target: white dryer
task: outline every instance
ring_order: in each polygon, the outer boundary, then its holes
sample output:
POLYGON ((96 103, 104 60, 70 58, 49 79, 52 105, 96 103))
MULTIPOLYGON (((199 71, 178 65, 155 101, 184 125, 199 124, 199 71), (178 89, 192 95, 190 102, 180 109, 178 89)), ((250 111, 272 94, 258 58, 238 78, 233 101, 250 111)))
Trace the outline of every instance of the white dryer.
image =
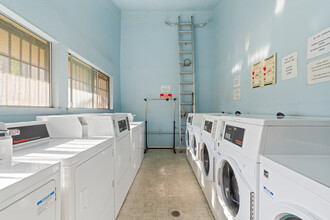
POLYGON ((204 115, 202 123, 201 138, 200 149, 201 161, 201 165, 203 173, 203 176, 210 181, 213 182, 215 181, 215 169, 217 149, 217 139, 219 135, 220 130, 221 116, 209 115, 204 115))
POLYGON ((140 152, 142 149, 140 145, 141 145, 141 140, 140 142, 141 134, 141 125, 133 124, 131 122, 130 128, 130 132, 131 148, 132 146, 131 153, 131 166, 130 170, 131 174, 131 181, 132 183, 139 169, 141 163, 140 162, 140 158, 141 152, 140 152))
POLYGON ((203 117, 204 114, 200 113, 194 113, 192 119, 192 135, 190 144, 191 144, 192 157, 194 161, 196 161, 200 160, 200 141, 201 129, 203 117))
POLYGON ((22 163, 13 161, 0 165, 0 219, 5 220, 18 220, 22 219, 27 220, 61 220, 61 188, 60 163, 49 164, 29 163, 22 163))
POLYGON ((139 168, 144 158, 145 146, 145 126, 144 122, 134 121, 129 123, 131 124, 129 125, 136 126, 137 126, 140 131, 140 139, 139 137, 140 143, 136 145, 139 147, 138 152, 139 156, 138 157, 138 166, 139 168))
MULTIPOLYGON (((330 161, 330 155, 270 155, 265 157, 261 156, 260 179, 260 219, 267 220, 326 220, 330 219, 330 177, 329 173, 330 161)), ((328 144, 326 147, 329 148, 328 144)))
POLYGON ((190 143, 191 143, 191 139, 193 135, 192 130, 193 124, 192 126, 193 116, 194 114, 193 113, 189 113, 187 117, 186 126, 185 138, 186 144, 186 152, 187 156, 190 150, 191 152, 192 147, 190 143))
POLYGON ((301 152, 306 145, 312 144, 304 141, 307 134, 312 136, 320 133, 326 136, 326 131, 329 135, 329 130, 325 129, 330 127, 330 119, 287 117, 265 116, 243 115, 240 116, 223 116, 222 118, 225 123, 225 128, 220 143, 220 154, 216 170, 216 181, 218 193, 222 195, 224 209, 228 219, 242 220, 245 219, 259 219, 259 187, 260 155, 265 154, 266 145, 272 144, 277 146, 284 145, 288 146, 294 144, 300 147, 301 152))
POLYGON ((113 137, 95 138, 88 138, 82 139, 82 126, 77 130, 80 121, 75 117, 68 117, 64 120, 60 120, 59 127, 55 129, 54 127, 56 123, 47 123, 43 121, 15 123, 7 124, 8 129, 13 131, 18 130, 13 137, 14 149, 13 160, 22 162, 37 163, 54 163, 61 162, 62 180, 61 184, 62 194, 62 220, 115 219, 114 202, 114 168, 113 137), (60 138, 54 138, 48 133, 50 127, 53 127, 52 134, 61 133, 67 135, 60 138))

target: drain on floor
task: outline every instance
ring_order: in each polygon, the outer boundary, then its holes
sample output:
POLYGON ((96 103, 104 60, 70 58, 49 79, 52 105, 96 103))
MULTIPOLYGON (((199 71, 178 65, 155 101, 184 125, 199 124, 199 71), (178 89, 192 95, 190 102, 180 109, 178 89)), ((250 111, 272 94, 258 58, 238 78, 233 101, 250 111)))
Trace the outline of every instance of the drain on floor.
POLYGON ((176 217, 180 217, 181 215, 180 211, 174 210, 175 211, 171 211, 171 216, 176 217))

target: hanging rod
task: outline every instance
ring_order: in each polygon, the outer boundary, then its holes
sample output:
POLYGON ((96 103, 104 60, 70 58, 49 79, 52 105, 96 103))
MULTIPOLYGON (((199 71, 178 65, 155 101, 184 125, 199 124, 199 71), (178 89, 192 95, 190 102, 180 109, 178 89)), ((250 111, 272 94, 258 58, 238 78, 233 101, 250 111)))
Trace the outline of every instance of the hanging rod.
MULTIPOLYGON (((209 22, 207 21, 203 24, 194 25, 195 28, 203 27, 207 25, 209 22)), ((164 19, 165 24, 166 24, 170 26, 179 26, 179 24, 172 24, 166 21, 168 20, 164 19)))

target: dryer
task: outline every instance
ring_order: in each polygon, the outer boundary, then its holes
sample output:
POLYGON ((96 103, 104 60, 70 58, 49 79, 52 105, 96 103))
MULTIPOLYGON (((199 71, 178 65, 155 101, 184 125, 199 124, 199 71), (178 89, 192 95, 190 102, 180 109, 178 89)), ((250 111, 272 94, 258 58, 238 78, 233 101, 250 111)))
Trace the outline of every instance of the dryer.
MULTIPOLYGON (((265 157, 261 156, 260 179, 260 219, 269 220, 325 220, 330 219, 330 214, 329 210, 330 204, 330 177, 329 173, 330 161, 330 155, 269 155, 265 157)), ((326 147, 329 148, 328 144, 326 147)))
POLYGON ((67 117, 58 121, 59 127, 55 128, 55 121, 48 123, 44 121, 15 123, 6 124, 10 131, 17 131, 13 137, 14 149, 13 160, 21 162, 53 164, 61 162, 62 180, 61 184, 62 194, 62 220, 107 219, 115 219, 114 202, 114 168, 113 137, 93 138, 86 138, 82 139, 83 131, 80 121, 75 117, 67 117), (60 133, 67 136, 58 137, 60 133), (59 138, 51 137, 52 134, 59 138))
POLYGON ((200 140, 201 128, 203 117, 204 114, 198 113, 194 113, 192 119, 192 135, 190 144, 191 144, 192 157, 194 161, 196 161, 200 160, 200 140))
POLYGON ((208 115, 204 115, 202 123, 201 138, 200 149, 201 161, 201 165, 203 173, 203 176, 210 181, 213 182, 215 181, 215 169, 217 149, 217 139, 219 135, 219 132, 221 120, 221 116, 208 115))
MULTIPOLYGON (((223 116, 222 118, 225 123, 224 131, 220 141, 220 150, 221 154, 217 163, 216 174, 217 193, 222 195, 223 205, 227 218, 236 220, 247 219, 259 219, 259 201, 260 155, 266 154, 266 146, 271 144, 277 146, 284 145, 288 146, 294 144, 302 151, 306 146, 312 144, 309 142, 305 142, 307 134, 312 136, 322 134, 326 136, 324 132, 330 133, 325 127, 330 127, 330 119, 291 117, 262 116, 255 115, 243 115, 239 116, 223 116), (321 127, 323 129, 316 129, 321 127)), ((270 150, 277 148, 269 148, 270 150)))
POLYGON ((188 155, 189 152, 192 148, 191 144, 189 143, 191 143, 191 139, 193 135, 192 133, 192 129, 193 125, 192 127, 193 115, 195 114, 191 113, 188 113, 186 124, 185 140, 186 142, 186 154, 188 155))

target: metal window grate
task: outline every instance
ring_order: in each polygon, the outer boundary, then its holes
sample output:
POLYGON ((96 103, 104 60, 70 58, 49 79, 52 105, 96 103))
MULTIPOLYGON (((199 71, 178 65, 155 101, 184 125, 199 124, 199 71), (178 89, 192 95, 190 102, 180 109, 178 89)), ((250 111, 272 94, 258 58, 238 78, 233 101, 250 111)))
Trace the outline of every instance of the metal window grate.
POLYGON ((50 107, 51 103, 50 98, 50 52, 51 44, 4 16, 0 14, 0 106, 25 106, 46 107, 50 107))
POLYGON ((68 90, 69 92, 69 104, 70 108, 84 108, 105 109, 109 109, 109 87, 110 83, 109 77, 73 56, 69 53, 68 59, 69 63, 68 67, 69 71, 69 80, 68 82, 69 86, 68 90))
POLYGON ((49 107, 51 106, 50 91, 50 60, 51 44, 8 18, 0 14, 0 106, 20 106, 49 107))

